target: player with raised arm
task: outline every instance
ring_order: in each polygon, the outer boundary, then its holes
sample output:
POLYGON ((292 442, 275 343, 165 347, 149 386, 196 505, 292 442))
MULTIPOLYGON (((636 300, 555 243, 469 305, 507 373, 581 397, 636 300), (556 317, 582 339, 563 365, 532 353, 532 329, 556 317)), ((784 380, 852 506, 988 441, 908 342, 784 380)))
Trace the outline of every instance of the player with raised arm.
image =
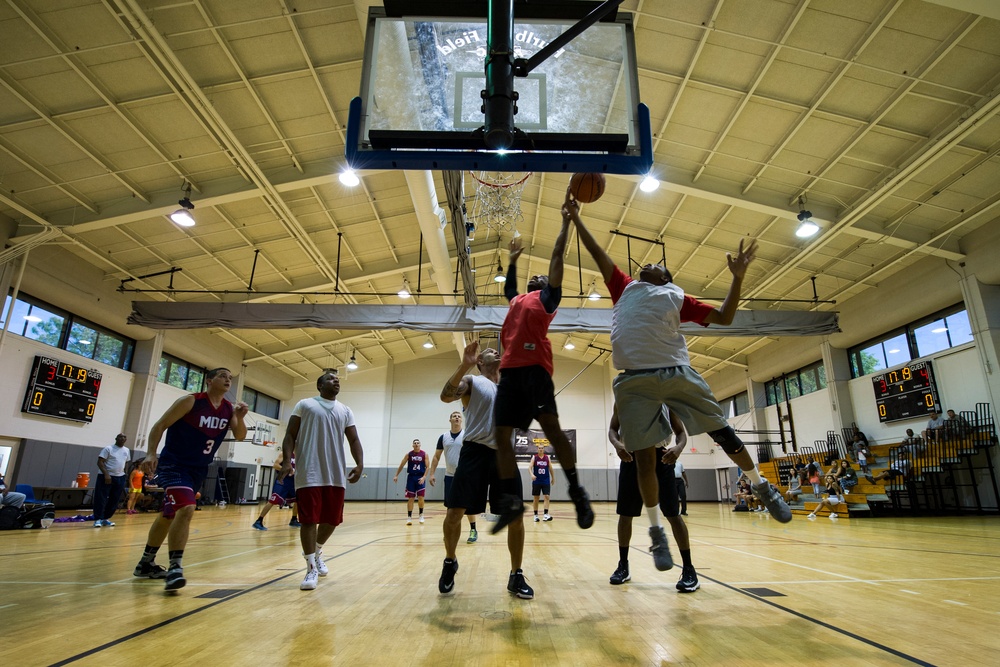
POLYGON ((655 446, 669 437, 672 432, 662 410, 663 403, 681 419, 690 434, 708 433, 751 480, 753 492, 779 522, 791 521, 791 511, 776 490, 761 476, 748 451, 730 426, 707 384, 690 365, 685 339, 680 332, 680 323, 691 320, 702 325, 731 323, 735 315, 746 270, 755 257, 757 245, 753 240, 745 247, 741 239, 736 258, 727 253, 727 263, 732 276, 730 288, 722 307, 713 307, 684 294, 665 266, 648 264, 640 268, 638 281, 619 269, 581 221, 578 204, 568 196, 562 211, 576 224, 580 239, 597 263, 614 302, 611 330, 613 364, 622 372, 612 382, 621 421, 621 431, 626 445, 635 458, 641 494, 649 517, 654 559, 657 569, 668 570, 672 562, 657 508, 658 486, 655 469, 655 446))
MULTIPOLYGON (((499 472, 503 482, 510 485, 518 474, 512 439, 514 429, 527 429, 533 420, 537 420, 552 446, 568 480, 570 498, 574 503, 579 527, 587 529, 593 524, 594 516, 587 493, 578 481, 575 453, 560 425, 558 415, 552 378, 553 366, 552 348, 546 334, 560 302, 564 264, 563 260, 570 218, 564 210, 561 228, 552 251, 548 275, 533 275, 527 281, 527 293, 519 294, 517 290, 517 261, 523 250, 520 236, 511 239, 509 265, 504 291, 510 305, 501 330, 502 354, 495 414, 499 472)), ((509 488, 499 503, 499 518, 493 529, 495 534, 524 512, 523 499, 509 488)))
MULTIPOLYGON (((451 494, 446 500, 447 511, 443 526, 446 554, 439 583, 439 593, 450 596, 454 589, 454 579, 459 567, 456 552, 463 515, 483 513, 488 498, 492 512, 496 513, 501 494, 497 452, 501 449, 495 444, 494 407, 500 375, 500 361, 497 351, 489 348, 479 352, 478 342, 472 342, 465 348, 460 366, 448 379, 440 394, 441 401, 448 403, 461 400, 465 409, 467 421, 463 445, 452 485, 451 494), (480 375, 468 374, 474 366, 479 368, 480 375)), ((510 593, 521 599, 533 599, 534 591, 526 582, 521 568, 524 543, 523 513, 518 513, 509 523, 507 541, 511 565, 507 588, 510 593)), ((505 486, 520 498, 521 492, 521 481, 519 476, 505 486)))
POLYGON ((224 397, 233 382, 231 372, 224 368, 216 368, 206 373, 207 391, 188 395, 178 399, 152 427, 148 440, 148 453, 141 466, 146 476, 156 474, 154 483, 165 490, 162 511, 150 527, 144 552, 133 573, 137 577, 165 580, 165 591, 176 591, 186 585, 182 561, 196 504, 196 494, 207 476, 208 468, 229 430, 238 442, 246 437, 247 429, 243 419, 249 408, 244 402, 234 405, 224 397), (165 570, 154 562, 155 556, 165 539, 169 543, 169 568, 165 570), (165 431, 167 436, 164 447, 158 458, 156 450, 165 431))

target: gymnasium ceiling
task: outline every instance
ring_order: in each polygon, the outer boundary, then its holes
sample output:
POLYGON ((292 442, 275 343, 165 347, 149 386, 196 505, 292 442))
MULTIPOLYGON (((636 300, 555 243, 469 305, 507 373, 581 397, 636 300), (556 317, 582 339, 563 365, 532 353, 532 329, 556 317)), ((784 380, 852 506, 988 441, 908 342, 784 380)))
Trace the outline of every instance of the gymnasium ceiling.
MULTIPOLYGON (((131 295, 136 298, 212 301, 245 299, 256 254, 254 291, 297 293, 292 296, 250 295, 255 301, 396 304, 401 283, 437 294, 408 183, 400 171, 363 172, 359 187, 340 184, 348 104, 360 88, 366 7, 364 0, 6 0, 0 4, 0 212, 18 222, 18 247, 56 243, 96 266, 111 284, 177 267, 173 288, 217 292, 131 295), (197 226, 182 229, 169 221, 185 181, 191 182, 197 226), (317 295, 333 290, 339 239, 341 289, 353 296, 317 295)), ((813 303, 813 282, 819 300, 843 301, 929 255, 960 262, 962 236, 997 219, 1000 196, 1000 8, 986 0, 628 0, 620 8, 634 14, 641 96, 651 112, 659 190, 642 193, 635 178, 609 175, 606 194, 583 212, 597 238, 623 266, 626 240, 610 231, 664 240, 668 265, 686 292, 707 299, 724 297, 729 280, 724 256, 745 236, 758 238, 761 249, 745 283, 746 307, 827 310, 837 306, 813 303), (804 241, 794 235, 799 197, 822 223, 819 235, 804 241)), ((455 337, 434 333, 435 350, 422 348, 426 334, 404 331, 274 330, 213 331, 246 351, 247 360, 283 368, 299 382, 326 366, 343 364, 355 346, 361 369, 455 349, 455 337)), ((544 272, 556 233, 568 174, 535 174, 528 179, 522 199, 527 256, 520 274, 544 272)), ((744 363, 768 338, 689 338, 694 366, 705 375, 744 363)), ((480 302, 499 305, 496 236, 479 235, 472 245, 480 302)), ((565 305, 611 306, 601 281, 602 301, 581 301, 575 238, 566 257, 565 305)), ((587 345, 610 347, 606 336, 574 335, 575 351, 563 350, 563 336, 552 337, 558 355, 590 361, 599 353, 587 345)), ((633 242, 632 256, 641 263, 659 259, 660 249, 633 242)), ((165 289, 168 275, 129 282, 142 289, 165 289)), ((584 257, 582 292, 589 292, 596 266, 584 257)), ((446 205, 441 173, 433 174, 439 203, 446 205)), ((445 298, 424 295, 418 303, 442 304, 445 298)), ((449 255, 454 266, 455 244, 448 233, 449 255)))

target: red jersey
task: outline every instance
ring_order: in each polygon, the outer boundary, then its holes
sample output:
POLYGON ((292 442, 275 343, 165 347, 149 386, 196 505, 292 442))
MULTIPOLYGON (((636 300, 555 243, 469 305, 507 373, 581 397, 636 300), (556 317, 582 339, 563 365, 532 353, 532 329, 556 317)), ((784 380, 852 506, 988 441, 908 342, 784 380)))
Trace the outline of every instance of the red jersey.
POLYGON ((540 365, 551 375, 553 371, 553 358, 551 345, 547 337, 548 328, 556 313, 547 313, 541 301, 541 289, 519 295, 510 301, 510 307, 503 324, 501 335, 503 350, 500 369, 540 365))

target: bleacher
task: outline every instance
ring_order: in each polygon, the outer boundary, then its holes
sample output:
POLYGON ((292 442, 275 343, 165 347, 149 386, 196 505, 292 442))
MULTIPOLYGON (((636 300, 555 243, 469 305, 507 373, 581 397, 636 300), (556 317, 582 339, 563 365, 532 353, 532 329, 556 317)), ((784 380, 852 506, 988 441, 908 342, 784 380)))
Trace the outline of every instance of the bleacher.
MULTIPOLYGON (((996 425, 988 403, 978 403, 975 411, 960 412, 965 424, 948 421, 939 438, 915 450, 897 443, 870 445, 872 456, 867 463, 873 477, 886 470, 902 449, 906 449, 911 469, 905 479, 868 482, 855 463, 851 464, 858 473, 859 482, 834 511, 841 517, 876 516, 880 514, 994 512, 1000 511, 1000 492, 991 454, 997 444, 996 425), (992 500, 980 491, 980 477, 987 477, 992 489, 992 500)), ((760 463, 761 473, 770 480, 783 492, 788 489, 789 478, 797 463, 806 463, 814 457, 826 473, 838 459, 849 458, 846 444, 853 435, 853 429, 846 429, 843 435, 830 431, 827 440, 816 441, 813 448, 805 447, 798 452, 760 463)), ((790 504, 793 514, 807 515, 816 509, 822 497, 813 496, 811 485, 805 484, 797 502, 790 504)))

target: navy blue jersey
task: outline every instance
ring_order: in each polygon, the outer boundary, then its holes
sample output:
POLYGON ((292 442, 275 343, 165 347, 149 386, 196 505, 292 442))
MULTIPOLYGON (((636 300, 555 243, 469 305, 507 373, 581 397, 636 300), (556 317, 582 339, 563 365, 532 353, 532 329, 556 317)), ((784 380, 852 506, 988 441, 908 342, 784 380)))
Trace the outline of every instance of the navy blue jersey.
POLYGON ((550 484, 550 470, 551 462, 549 456, 547 454, 540 456, 534 455, 532 461, 532 474, 536 477, 532 483, 537 485, 550 484))
POLYGON ((207 393, 194 393, 195 401, 191 411, 166 429, 166 443, 159 457, 161 463, 166 463, 190 466, 206 466, 211 463, 225 436, 229 430, 235 407, 225 398, 217 409, 212 405, 207 393))
POLYGON ((407 474, 411 476, 415 476, 419 477, 425 474, 427 467, 427 456, 425 452, 421 450, 415 452, 411 450, 408 454, 407 474))

